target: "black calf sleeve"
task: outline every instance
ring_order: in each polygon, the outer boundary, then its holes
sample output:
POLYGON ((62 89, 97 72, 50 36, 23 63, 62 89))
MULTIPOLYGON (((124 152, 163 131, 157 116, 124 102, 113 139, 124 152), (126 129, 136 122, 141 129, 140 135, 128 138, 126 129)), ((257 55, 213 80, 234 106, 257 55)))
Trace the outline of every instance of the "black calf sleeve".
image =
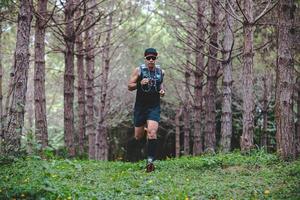
POLYGON ((157 139, 148 139, 147 150, 148 156, 148 160, 149 158, 153 160, 155 159, 156 148, 157 144, 157 139))

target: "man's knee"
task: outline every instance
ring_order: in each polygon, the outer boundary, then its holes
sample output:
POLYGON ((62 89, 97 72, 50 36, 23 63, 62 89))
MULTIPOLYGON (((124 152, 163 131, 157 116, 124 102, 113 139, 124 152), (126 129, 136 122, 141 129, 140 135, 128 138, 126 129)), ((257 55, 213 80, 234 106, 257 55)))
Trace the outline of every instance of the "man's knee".
POLYGON ((148 130, 148 139, 157 139, 157 130, 153 129, 149 129, 151 130, 148 130))

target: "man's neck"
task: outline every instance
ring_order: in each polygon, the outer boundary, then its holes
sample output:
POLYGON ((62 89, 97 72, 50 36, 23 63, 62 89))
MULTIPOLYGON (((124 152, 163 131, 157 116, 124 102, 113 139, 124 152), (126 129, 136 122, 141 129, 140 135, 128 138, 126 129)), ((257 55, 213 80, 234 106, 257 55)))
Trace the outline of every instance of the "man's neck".
POLYGON ((152 71, 155 69, 155 64, 151 65, 147 65, 148 69, 152 71))

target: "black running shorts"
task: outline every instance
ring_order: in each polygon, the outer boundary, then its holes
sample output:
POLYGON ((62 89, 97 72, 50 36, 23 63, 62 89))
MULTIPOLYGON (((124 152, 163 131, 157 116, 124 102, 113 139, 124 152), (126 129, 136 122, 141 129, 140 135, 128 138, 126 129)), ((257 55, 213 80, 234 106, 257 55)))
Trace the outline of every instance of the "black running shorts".
POLYGON ((147 120, 152 120, 158 122, 160 121, 160 114, 161 110, 160 109, 160 105, 144 107, 142 106, 138 106, 136 105, 134 109, 134 123, 135 127, 140 127, 145 125, 147 120))

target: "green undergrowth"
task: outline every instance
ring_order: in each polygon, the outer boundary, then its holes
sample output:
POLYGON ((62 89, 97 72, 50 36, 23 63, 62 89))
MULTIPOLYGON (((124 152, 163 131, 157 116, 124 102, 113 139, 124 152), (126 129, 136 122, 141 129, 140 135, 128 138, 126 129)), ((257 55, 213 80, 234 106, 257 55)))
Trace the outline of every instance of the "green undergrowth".
POLYGON ((124 162, 113 162, 59 159, 44 160, 37 157, 29 157, 10 160, 6 159, 0 159, 0 199, 114 199, 180 199, 184 200, 197 199, 224 199, 228 200, 233 199, 300 199, 300 161, 288 162, 281 161, 274 155, 259 151, 248 155, 242 155, 238 152, 227 154, 205 155, 197 157, 182 157, 178 159, 169 159, 162 161, 155 161, 156 169, 154 173, 146 173, 144 169, 145 162, 132 163, 124 162))

